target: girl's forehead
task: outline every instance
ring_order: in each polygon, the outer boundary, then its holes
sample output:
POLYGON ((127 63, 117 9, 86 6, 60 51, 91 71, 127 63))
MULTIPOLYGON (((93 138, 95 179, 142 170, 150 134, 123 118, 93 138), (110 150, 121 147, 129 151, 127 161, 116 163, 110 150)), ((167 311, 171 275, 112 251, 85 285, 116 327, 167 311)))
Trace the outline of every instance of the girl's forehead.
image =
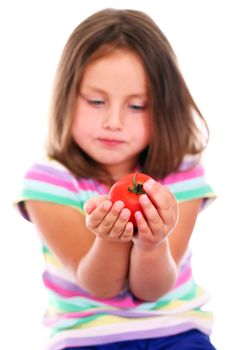
POLYGON ((118 49, 102 52, 102 55, 95 55, 95 57, 90 59, 83 72, 83 77, 82 82, 90 78, 96 80, 99 78, 104 81, 107 77, 105 75, 109 76, 109 78, 115 78, 117 81, 120 76, 127 85, 127 77, 129 78, 136 83, 147 84, 148 77, 145 69, 142 60, 137 53, 131 50, 122 48, 116 48, 118 49))
POLYGON ((112 54, 101 58, 93 62, 86 67, 81 84, 82 88, 98 92, 104 91, 108 91, 113 95, 131 95, 143 97, 143 96, 147 95, 147 78, 143 67, 140 61, 136 59, 136 57, 122 53, 112 53, 112 54))

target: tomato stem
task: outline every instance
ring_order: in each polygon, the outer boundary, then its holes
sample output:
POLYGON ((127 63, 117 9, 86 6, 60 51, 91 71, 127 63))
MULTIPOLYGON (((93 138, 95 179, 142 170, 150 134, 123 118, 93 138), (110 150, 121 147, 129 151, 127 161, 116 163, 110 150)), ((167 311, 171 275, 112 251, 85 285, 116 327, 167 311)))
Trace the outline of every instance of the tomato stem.
POLYGON ((145 192, 143 189, 143 184, 139 182, 136 182, 136 174, 132 179, 133 186, 132 188, 128 187, 128 191, 139 195, 142 194, 146 193, 145 192))

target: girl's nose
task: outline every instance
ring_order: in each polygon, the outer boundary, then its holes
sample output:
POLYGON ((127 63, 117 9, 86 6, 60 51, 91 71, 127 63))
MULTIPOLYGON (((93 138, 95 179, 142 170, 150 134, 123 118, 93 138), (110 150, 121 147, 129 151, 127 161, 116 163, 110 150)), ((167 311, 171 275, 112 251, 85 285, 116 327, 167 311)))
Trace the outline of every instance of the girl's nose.
POLYGON ((106 113, 103 119, 102 127, 106 129, 116 130, 120 130, 123 128, 123 124, 122 111, 119 109, 121 108, 109 108, 109 109, 106 113))

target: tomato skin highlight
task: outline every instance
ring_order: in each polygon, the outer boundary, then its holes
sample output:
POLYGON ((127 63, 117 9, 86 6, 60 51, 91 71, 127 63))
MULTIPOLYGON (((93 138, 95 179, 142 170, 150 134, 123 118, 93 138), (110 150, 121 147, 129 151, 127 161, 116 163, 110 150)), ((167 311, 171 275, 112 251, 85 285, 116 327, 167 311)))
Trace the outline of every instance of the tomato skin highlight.
POLYGON ((148 180, 152 178, 150 176, 143 173, 133 172, 135 173, 130 173, 125 176, 114 183, 109 192, 109 198, 113 203, 119 200, 123 201, 126 207, 131 211, 131 215, 129 221, 131 221, 136 229, 137 226, 134 214, 137 211, 141 211, 142 209, 141 204, 140 206, 139 198, 141 194, 145 193, 142 185, 148 180))

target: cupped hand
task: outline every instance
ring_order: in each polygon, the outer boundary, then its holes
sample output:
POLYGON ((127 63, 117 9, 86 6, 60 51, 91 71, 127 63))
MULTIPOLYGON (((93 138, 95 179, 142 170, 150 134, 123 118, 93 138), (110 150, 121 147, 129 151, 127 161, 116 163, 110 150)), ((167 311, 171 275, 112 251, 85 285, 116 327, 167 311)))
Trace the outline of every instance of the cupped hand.
POLYGON ((90 231, 91 231, 97 236, 103 239, 114 241, 125 242, 132 240, 133 232, 133 224, 128 221, 130 217, 131 212, 128 208, 124 208, 124 203, 121 201, 117 201, 113 204, 105 195, 92 198, 85 203, 84 208, 86 212, 86 225, 90 231))
POLYGON ((142 208, 142 212, 138 211, 135 213, 135 217, 137 224, 138 232, 133 239, 134 243, 145 249, 153 248, 157 246, 173 231, 176 226, 178 219, 178 207, 176 199, 167 187, 153 180, 149 180, 144 183, 143 188, 146 193, 140 196, 139 200, 142 208))

